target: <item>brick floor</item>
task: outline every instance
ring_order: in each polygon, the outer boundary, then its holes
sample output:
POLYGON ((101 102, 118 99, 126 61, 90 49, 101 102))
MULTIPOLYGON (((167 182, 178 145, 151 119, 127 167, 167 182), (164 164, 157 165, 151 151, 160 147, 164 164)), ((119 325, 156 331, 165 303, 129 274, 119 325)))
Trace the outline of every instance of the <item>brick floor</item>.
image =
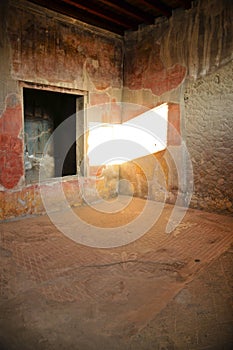
MULTIPOLYGON (((0 349, 114 349, 233 349, 232 276, 232 268, 233 218, 193 210, 189 210, 181 223, 172 234, 165 234, 165 227, 173 207, 167 205, 156 223, 144 236, 132 243, 118 248, 104 249, 93 248, 78 244, 66 237, 53 226, 48 217, 44 216, 2 223, 1 227, 0 268, 1 276, 0 283, 1 307, 0 322, 0 349)), ((109 227, 118 226, 120 231, 143 207, 144 201, 135 198, 127 211, 106 215, 88 207, 76 208, 75 213, 93 225, 109 227)), ((62 220, 65 213, 59 213, 62 220)), ((155 204, 151 203, 152 209, 155 204)))

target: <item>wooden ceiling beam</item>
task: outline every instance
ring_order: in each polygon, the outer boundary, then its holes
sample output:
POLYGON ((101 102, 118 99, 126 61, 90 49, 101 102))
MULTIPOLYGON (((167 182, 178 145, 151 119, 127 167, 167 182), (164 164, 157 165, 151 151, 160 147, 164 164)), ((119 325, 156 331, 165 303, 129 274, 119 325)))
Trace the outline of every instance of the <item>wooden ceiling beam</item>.
POLYGON ((107 15, 103 9, 96 8, 95 4, 91 4, 90 0, 88 2, 80 0, 77 2, 73 0, 64 0, 63 2, 72 6, 80 10, 80 9, 88 13, 89 14, 96 16, 95 17, 103 19, 107 21, 112 22, 126 29, 130 29, 132 27, 132 23, 127 23, 132 21, 123 20, 118 17, 113 12, 112 15, 108 12, 108 14, 107 15))
POLYGON ((102 19, 100 20, 94 16, 88 14, 84 11, 76 9, 72 7, 65 5, 58 0, 49 1, 47 0, 28 0, 31 2, 58 13, 60 13, 65 15, 76 19, 88 24, 108 30, 117 34, 123 35, 124 33, 125 28, 122 28, 122 26, 116 25, 113 23, 102 19))
POLYGON ((103 4, 108 6, 108 7, 113 9, 121 13, 130 17, 133 17, 138 20, 151 23, 154 19, 154 16, 153 16, 148 13, 144 12, 140 10, 136 7, 124 1, 120 0, 99 0, 99 2, 103 3, 103 4))
POLYGON ((158 0, 154 1, 155 0, 139 0, 139 2, 145 6, 150 8, 156 10, 162 14, 166 16, 170 16, 172 13, 172 9, 164 4, 158 0))
MULTIPOLYGON (((123 35, 125 30, 137 29, 138 25, 143 24, 149 24, 153 23, 155 17, 163 15, 169 17, 172 13, 173 7, 166 5, 166 0, 139 0, 135 1, 117 0, 54 0, 51 1, 47 0, 28 0, 43 7, 68 16, 97 27, 105 29, 118 34, 123 35)), ((175 0, 176 7, 190 8, 191 4, 191 0, 175 0)))

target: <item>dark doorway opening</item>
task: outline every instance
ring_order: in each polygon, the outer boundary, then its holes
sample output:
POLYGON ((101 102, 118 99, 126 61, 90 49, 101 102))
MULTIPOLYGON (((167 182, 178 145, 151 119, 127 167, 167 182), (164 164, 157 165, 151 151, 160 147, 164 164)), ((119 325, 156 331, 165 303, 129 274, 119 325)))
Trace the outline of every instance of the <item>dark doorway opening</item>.
MULTIPOLYGON (((64 150, 66 147, 66 143, 76 139, 77 126, 76 119, 77 106, 83 106, 83 96, 43 90, 23 88, 24 108, 24 138, 25 178, 27 183, 38 182, 40 167, 43 167, 43 178, 49 178, 74 175, 77 175, 77 166, 83 159, 77 159, 77 147, 75 140, 69 148, 68 152, 64 157, 64 150), (62 127, 61 131, 53 140, 46 155, 42 160, 43 155, 46 144, 55 129, 63 123, 65 121, 66 127, 62 127)), ((80 147, 78 147, 78 157, 83 158, 83 154, 80 154, 80 147)))

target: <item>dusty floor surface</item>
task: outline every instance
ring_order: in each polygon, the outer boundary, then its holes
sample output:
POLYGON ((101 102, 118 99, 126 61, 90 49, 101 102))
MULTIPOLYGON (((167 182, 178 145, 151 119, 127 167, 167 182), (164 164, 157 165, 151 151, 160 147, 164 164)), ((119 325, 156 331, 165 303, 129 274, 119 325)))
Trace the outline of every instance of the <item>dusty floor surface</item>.
MULTIPOLYGON (((134 242, 120 247, 104 249, 88 247, 77 243, 68 238, 55 227, 47 216, 17 220, 1 224, 0 269, 1 274, 0 285, 0 350, 22 349, 88 350, 191 349, 233 349, 233 320, 232 303, 233 271, 232 267, 233 251, 233 218, 192 210, 188 211, 180 225, 170 235, 164 232, 173 207, 168 205, 162 211, 159 218, 148 232, 134 242)), ((94 209, 87 206, 74 209, 75 214, 95 227, 118 227, 119 233, 144 209, 145 201, 135 198, 128 206, 118 212, 106 214, 96 211, 103 208, 99 202, 94 209)), ((65 212, 61 212, 58 217, 68 225, 65 212)), ((151 214, 156 210, 154 202, 150 204, 151 214)), ((114 204, 108 203, 109 212, 114 204)))

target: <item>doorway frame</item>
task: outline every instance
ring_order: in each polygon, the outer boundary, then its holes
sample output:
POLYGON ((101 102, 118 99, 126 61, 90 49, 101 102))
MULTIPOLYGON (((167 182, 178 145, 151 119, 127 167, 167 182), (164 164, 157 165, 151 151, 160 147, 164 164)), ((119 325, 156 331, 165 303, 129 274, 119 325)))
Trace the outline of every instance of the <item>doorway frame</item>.
MULTIPOLYGON (((23 89, 26 88, 38 90, 42 90, 50 92, 55 92, 75 95, 79 96, 83 96, 84 101, 83 106, 84 130, 84 166, 83 175, 79 174, 78 170, 77 153, 76 156, 76 163, 77 171, 76 175, 70 175, 64 177, 64 181, 67 179, 71 179, 78 176, 86 177, 88 173, 88 166, 86 161, 87 157, 87 114, 89 99, 89 92, 85 90, 81 90, 72 88, 62 87, 54 85, 38 83, 27 81, 18 80, 18 83, 20 94, 22 109, 22 126, 23 138, 22 136, 23 142, 23 151, 24 149, 24 98, 23 89)), ((43 182, 56 181, 57 177, 53 177, 44 180, 43 182)), ((26 185, 25 176, 25 169, 23 165, 24 171, 24 185, 26 185)), ((76 107, 76 124, 77 122, 77 116, 78 112, 76 107)), ((33 185, 32 183, 27 185, 33 185)), ((77 102, 76 105, 77 107, 77 102)))

